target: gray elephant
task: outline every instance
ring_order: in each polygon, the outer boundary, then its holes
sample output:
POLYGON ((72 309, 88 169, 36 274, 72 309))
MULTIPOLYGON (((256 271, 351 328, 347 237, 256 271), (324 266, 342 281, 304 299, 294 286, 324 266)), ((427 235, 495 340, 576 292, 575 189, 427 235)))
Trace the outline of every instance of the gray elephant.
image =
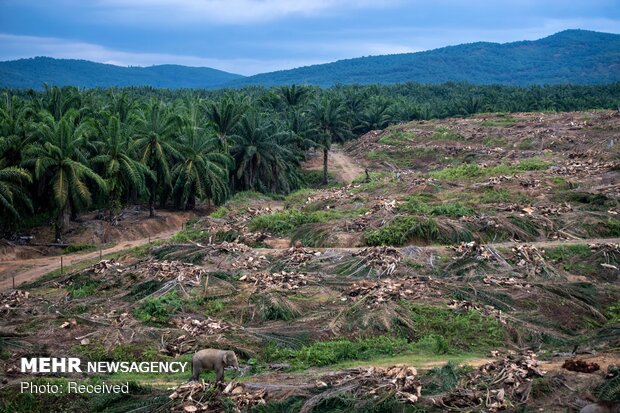
POLYGON ((601 402, 589 404, 584 407, 580 410, 580 413, 620 413, 620 403, 608 402, 601 402))
POLYGON ((221 382, 224 378, 224 367, 234 367, 235 369, 239 369, 238 361, 234 351, 229 351, 214 349, 204 349, 195 353, 192 358, 192 374, 191 381, 197 381, 202 371, 207 371, 212 370, 216 372, 216 382, 221 382))

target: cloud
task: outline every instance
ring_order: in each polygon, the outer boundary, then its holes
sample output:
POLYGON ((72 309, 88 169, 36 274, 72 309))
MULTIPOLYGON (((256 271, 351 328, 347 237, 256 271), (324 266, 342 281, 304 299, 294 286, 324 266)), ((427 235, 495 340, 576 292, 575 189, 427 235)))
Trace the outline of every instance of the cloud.
POLYGON ((234 73, 248 75, 270 71, 287 69, 326 62, 325 60, 292 58, 263 59, 243 58, 226 59, 163 53, 138 53, 111 49, 95 44, 50 37, 26 36, 0 33, 0 60, 12 60, 40 56, 71 59, 81 59, 121 66, 147 66, 163 64, 176 64, 197 67, 209 67, 234 73))
POLYGON ((269 22, 293 16, 310 17, 337 12, 347 12, 353 9, 378 8, 385 8, 401 2, 397 0, 385 0, 380 2, 368 0, 100 0, 93 3, 92 7, 107 18, 128 23, 137 22, 142 24, 152 22, 158 24, 169 24, 204 22, 232 25, 269 22))

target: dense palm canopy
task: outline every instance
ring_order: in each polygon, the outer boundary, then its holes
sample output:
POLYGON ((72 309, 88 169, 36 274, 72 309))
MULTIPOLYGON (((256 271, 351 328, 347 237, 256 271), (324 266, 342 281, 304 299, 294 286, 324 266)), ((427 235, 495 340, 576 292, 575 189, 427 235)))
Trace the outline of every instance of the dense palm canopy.
POLYGON ((190 102, 185 110, 184 122, 180 130, 179 143, 179 149, 182 160, 172 169, 173 191, 173 196, 177 207, 184 209, 193 208, 196 198, 212 201, 218 204, 224 201, 229 194, 228 177, 229 168, 233 168, 232 161, 228 154, 218 150, 219 142, 216 136, 209 136, 204 121, 201 117, 200 106, 197 102, 190 102))
POLYGON ((333 142, 342 142, 350 136, 351 127, 347 120, 347 116, 345 108, 338 99, 332 98, 324 97, 312 103, 311 110, 311 114, 316 130, 315 139, 317 146, 323 150, 323 183, 328 184, 328 155, 333 142))
POLYGON ((162 206, 190 209, 199 201, 220 205, 235 191, 248 190, 285 194, 304 185, 304 176, 299 166, 308 149, 322 149, 324 157, 324 181, 327 182, 329 153, 333 144, 397 122, 487 112, 555 110, 580 110, 598 108, 617 108, 620 97, 620 84, 589 86, 560 85, 523 88, 507 86, 478 86, 462 83, 427 85, 408 83, 399 85, 339 86, 326 90, 304 86, 291 86, 271 89, 251 88, 236 91, 172 90, 143 87, 85 91, 72 87, 46 87, 42 92, 24 91, 4 92, 0 99, 0 232, 7 234, 24 228, 24 222, 55 222, 56 238, 60 239, 66 220, 90 209, 105 209, 111 218, 125 205, 145 203, 153 214, 156 201, 162 206))
POLYGON ((24 165, 32 168, 36 179, 41 181, 45 184, 44 188, 51 191, 51 196, 56 213, 56 240, 60 240, 68 208, 72 212, 88 207, 92 201, 91 187, 101 191, 106 191, 107 187, 104 180, 88 166, 88 136, 91 126, 87 123, 76 123, 75 113, 69 112, 57 121, 49 112, 38 125, 37 130, 41 143, 32 144, 26 149, 24 165), (89 188, 88 182, 92 184, 89 188))

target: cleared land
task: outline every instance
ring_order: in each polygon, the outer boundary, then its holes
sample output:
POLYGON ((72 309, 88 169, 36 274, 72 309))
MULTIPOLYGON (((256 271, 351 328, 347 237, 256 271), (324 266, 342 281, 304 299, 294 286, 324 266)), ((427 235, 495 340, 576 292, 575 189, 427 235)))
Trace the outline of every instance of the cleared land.
POLYGON ((616 111, 547 114, 523 113, 408 123, 369 133, 333 155, 333 176, 348 184, 326 189, 304 189, 280 199, 242 192, 209 216, 195 216, 172 238, 127 250, 118 242, 113 260, 90 264, 99 251, 73 255, 71 264, 83 263, 61 275, 58 271, 1 296, 0 325, 4 342, 1 368, 7 381, 3 395, 5 406, 29 403, 33 410, 45 404, 94 411, 116 408, 121 412, 145 406, 143 411, 189 411, 209 405, 213 412, 235 407, 257 411, 473 411, 574 411, 588 399, 618 400, 620 379, 611 366, 620 362, 620 293, 617 280, 620 275, 620 117, 616 111), (240 357, 243 371, 227 373, 227 379, 239 382, 226 390, 198 385, 180 387, 171 401, 167 387, 184 384, 190 375, 109 375, 105 381, 139 381, 129 400, 47 398, 25 399, 8 390, 24 377, 16 372, 18 357, 37 354, 69 355, 96 360, 188 360, 196 349, 209 347, 234 349, 240 357), (562 367, 572 358, 598 370, 578 373, 562 367), (200 402, 187 399, 192 389, 204 396, 200 402), (362 173, 366 166, 371 171, 369 182, 362 173), (359 175, 349 183, 351 170, 359 175))

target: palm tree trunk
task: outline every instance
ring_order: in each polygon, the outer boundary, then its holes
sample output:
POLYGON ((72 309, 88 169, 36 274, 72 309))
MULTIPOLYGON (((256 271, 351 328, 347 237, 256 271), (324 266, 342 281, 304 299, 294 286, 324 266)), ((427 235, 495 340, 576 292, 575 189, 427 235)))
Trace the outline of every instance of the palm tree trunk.
POLYGON ((325 185, 329 184, 328 183, 328 149, 324 147, 323 152, 323 180, 322 184, 325 185))
POLYGON ((55 224, 55 242, 60 243, 62 240, 62 232, 64 227, 65 213, 65 207, 63 206, 59 211, 55 224))
POLYGON ((155 191, 154 184, 151 184, 151 186, 149 196, 149 217, 154 217, 155 215, 154 205, 155 201, 155 191))

